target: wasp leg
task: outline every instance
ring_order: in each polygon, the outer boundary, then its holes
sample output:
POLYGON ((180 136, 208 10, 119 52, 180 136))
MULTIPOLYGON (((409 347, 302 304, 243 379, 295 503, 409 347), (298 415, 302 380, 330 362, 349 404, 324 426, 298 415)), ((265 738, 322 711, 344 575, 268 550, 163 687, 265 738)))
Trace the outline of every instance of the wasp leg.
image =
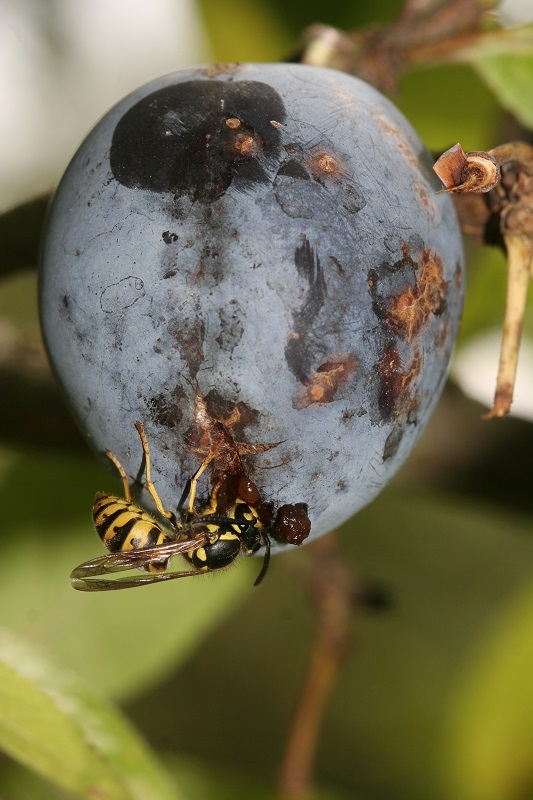
POLYGON ((190 480, 189 495, 188 514, 193 517, 195 513, 194 506, 197 490, 197 485, 198 479, 212 460, 215 454, 210 453, 204 460, 198 469, 190 480))
POLYGON ((106 449, 106 455, 116 467, 121 477, 123 482, 124 492, 124 497, 127 502, 131 502, 131 496, 129 484, 127 476, 122 466, 115 455, 110 451, 106 449))
POLYGON ((158 512, 173 523, 175 518, 173 513, 165 509, 159 496, 151 479, 151 464, 148 444, 141 421, 137 421, 135 425, 140 437, 145 458, 145 479, 146 487, 155 503, 158 512))

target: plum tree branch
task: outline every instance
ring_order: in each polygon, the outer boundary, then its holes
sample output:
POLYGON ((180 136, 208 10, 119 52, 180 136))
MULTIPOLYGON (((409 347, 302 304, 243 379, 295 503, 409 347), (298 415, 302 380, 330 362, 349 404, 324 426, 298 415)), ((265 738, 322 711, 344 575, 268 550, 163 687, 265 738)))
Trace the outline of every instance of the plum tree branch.
POLYGON ((457 57, 459 53, 470 50, 487 37, 492 39, 505 38, 506 33, 493 24, 492 29, 486 29, 487 13, 491 7, 481 0, 451 0, 443 3, 438 0, 407 0, 397 19, 389 26, 375 26, 345 33, 324 25, 314 25, 303 32, 297 54, 302 63, 334 68, 355 75, 383 91, 395 93, 399 75, 414 65, 425 66, 457 57))
POLYGON ((1 442, 25 445, 89 452, 87 446, 72 420, 54 382, 42 344, 25 342, 16 327, 6 320, 0 318, 0 403, 0 418, 4 423, 1 429, 1 442))

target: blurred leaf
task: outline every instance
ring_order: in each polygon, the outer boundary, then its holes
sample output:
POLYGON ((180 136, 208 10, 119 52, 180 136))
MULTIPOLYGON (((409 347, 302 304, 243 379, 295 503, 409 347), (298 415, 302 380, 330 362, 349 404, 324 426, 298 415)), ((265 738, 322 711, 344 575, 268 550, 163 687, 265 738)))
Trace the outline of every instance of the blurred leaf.
POLYGON ((446 769, 445 779, 449 787, 449 798, 465 800, 530 800, 533 795, 533 582, 531 580, 518 595, 503 609, 499 618, 490 629, 484 631, 473 645, 468 662, 459 677, 449 712, 450 723, 445 742, 444 764, 446 769))
POLYGON ((160 800, 176 798, 176 792, 135 732, 118 713, 69 676, 60 673, 42 658, 37 651, 5 629, 0 629, 0 747, 12 757, 53 782, 84 797, 105 797, 109 800, 160 800))
MULTIPOLYGON (((347 666, 343 688, 332 712, 335 719, 333 739, 326 746, 330 759, 344 736, 349 736, 350 715, 356 707, 359 719, 351 742, 359 768, 372 775, 371 785, 383 781, 383 774, 388 774, 389 790, 397 783, 404 788, 398 796, 435 800, 441 796, 437 767, 446 709, 455 680, 461 674, 475 640, 494 624, 505 606, 522 586, 533 579, 533 540, 526 519, 499 512, 495 507, 476 505, 439 494, 410 491, 404 497, 390 490, 376 503, 345 526, 344 542, 360 574, 381 582, 392 590, 393 606, 391 612, 378 619, 367 616, 358 622, 358 651, 347 666)), ((458 791, 453 799, 467 800, 458 791)))
POLYGON ((70 792, 49 781, 15 761, 0 753, 0 797, 4 800, 28 800, 28 798, 38 798, 38 800, 69 800, 75 796, 70 792))
MULTIPOLYGON (((253 776, 240 769, 234 772, 219 766, 213 768, 213 763, 194 760, 180 757, 169 761, 166 765, 170 772, 175 775, 177 780, 187 796, 196 800, 251 800, 280 800, 280 794, 272 788, 267 788, 261 785, 257 775, 253 776)), ((327 790, 320 788, 305 796, 305 800, 364 800, 361 794, 354 795, 352 791, 347 792, 327 790)))
POLYGON ((467 257, 466 297, 462 321, 458 339, 460 344, 466 341, 483 330, 493 329, 502 325, 504 316, 507 278, 507 271, 505 255, 500 249, 494 247, 472 248, 470 250, 470 258, 467 257))
POLYGON ((198 0, 197 4, 208 38, 214 61, 223 62, 267 62, 280 60, 293 44, 284 25, 268 2, 257 0, 252 4, 244 0, 198 0))
POLYGON ((119 489, 105 473, 88 459, 42 456, 34 453, 16 460, 0 489, 0 503, 3 509, 2 542, 3 579, 0 583, 0 622, 47 648, 58 662, 73 669, 106 694, 123 698, 141 690, 187 658, 214 626, 232 610, 244 592, 251 591, 253 579, 243 563, 222 575, 205 576, 118 592, 82 593, 70 588, 69 573, 78 563, 105 551, 91 524, 90 510, 95 491, 107 484, 112 492, 119 489))
MULTIPOLYGON (((533 127, 533 24, 525 26, 488 32, 472 45, 451 51, 443 60, 451 62, 462 62, 473 67, 482 79, 496 96, 502 107, 516 116, 518 120, 527 127, 533 127)), ((475 92, 466 97, 459 86, 459 95, 450 106, 453 110, 453 119, 471 119, 475 117, 471 104, 477 102, 475 92)), ((490 149, 486 144, 483 148, 471 146, 471 149, 490 149)), ((460 141, 461 137, 457 136, 455 141, 460 141)), ((467 151, 471 145, 466 145, 467 151)))
POLYGON ((503 107, 515 115, 520 122, 527 127, 533 128, 533 51, 533 34, 529 52, 525 54, 516 54, 509 52, 505 54, 478 58, 474 62, 475 68, 495 94, 503 107))
POLYGON ((346 30, 351 30, 368 25, 385 24, 395 18, 403 5, 403 0, 373 0, 373 4, 361 3, 355 3, 351 0, 338 0, 334 3, 323 0, 293 0, 289 3, 284 0, 268 0, 269 6, 274 9, 277 15, 289 29, 295 41, 306 27, 316 23, 320 23, 346 30))
MULTIPOLYGON (((528 518, 501 513, 496 507, 468 502, 444 494, 410 491, 387 489, 378 500, 341 528, 341 549, 363 588, 368 583, 391 597, 391 609, 378 614, 361 609, 354 613, 353 646, 347 655, 323 724, 315 770, 319 784, 390 800, 442 800, 441 747, 447 704, 477 638, 484 635, 517 591, 533 577, 533 539, 528 518)), ((312 633, 312 618, 298 579, 298 564, 308 558, 308 547, 275 557, 267 580, 234 615, 227 619, 173 677, 128 707, 151 739, 167 748, 178 717, 187 733, 187 740, 177 743, 176 750, 231 770, 243 766, 264 781, 277 769, 295 701, 302 684, 312 633), (199 695, 210 719, 198 713, 199 695)))
POLYGON ((460 142, 466 150, 488 149, 499 144, 501 111, 495 104, 493 95, 478 75, 465 65, 452 64, 410 72, 400 79, 400 94, 391 98, 407 117, 429 149, 439 155, 456 142, 460 142))

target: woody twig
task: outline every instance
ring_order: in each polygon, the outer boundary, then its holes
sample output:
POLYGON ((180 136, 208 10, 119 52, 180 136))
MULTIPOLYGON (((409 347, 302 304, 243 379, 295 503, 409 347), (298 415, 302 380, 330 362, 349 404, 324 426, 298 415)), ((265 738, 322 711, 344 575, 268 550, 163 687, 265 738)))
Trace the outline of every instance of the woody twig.
POLYGON ((436 162, 434 169, 447 191, 456 197, 463 230, 485 243, 501 245, 506 253, 508 274, 506 303, 496 390, 493 406, 485 417, 502 417, 511 410, 519 351, 529 283, 533 268, 533 146, 523 142, 512 142, 487 151, 464 152, 459 144, 446 151, 436 162))

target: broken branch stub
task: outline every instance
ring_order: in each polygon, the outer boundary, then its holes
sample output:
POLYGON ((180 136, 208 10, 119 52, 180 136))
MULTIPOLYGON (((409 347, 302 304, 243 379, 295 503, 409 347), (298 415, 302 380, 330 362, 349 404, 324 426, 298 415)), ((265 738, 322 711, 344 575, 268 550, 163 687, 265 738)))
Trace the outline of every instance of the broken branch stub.
POLYGON ((438 159, 433 168, 445 187, 444 191, 449 193, 460 194, 468 192, 485 193, 493 189, 500 181, 501 176, 499 166, 495 158, 487 152, 475 151, 465 154, 460 144, 456 144, 448 150, 438 159))
POLYGON ((488 152, 480 151, 465 153, 459 143, 446 151, 435 163, 434 170, 444 185, 444 191, 455 195, 463 231, 475 235, 487 244, 495 244, 494 229, 496 222, 499 242, 507 254, 508 284, 496 389, 493 406, 484 418, 500 417, 510 412, 513 397, 518 357, 529 283, 533 267, 533 146, 523 142, 512 142, 495 148, 488 152), (480 195, 476 202, 466 203, 462 195, 480 195))

